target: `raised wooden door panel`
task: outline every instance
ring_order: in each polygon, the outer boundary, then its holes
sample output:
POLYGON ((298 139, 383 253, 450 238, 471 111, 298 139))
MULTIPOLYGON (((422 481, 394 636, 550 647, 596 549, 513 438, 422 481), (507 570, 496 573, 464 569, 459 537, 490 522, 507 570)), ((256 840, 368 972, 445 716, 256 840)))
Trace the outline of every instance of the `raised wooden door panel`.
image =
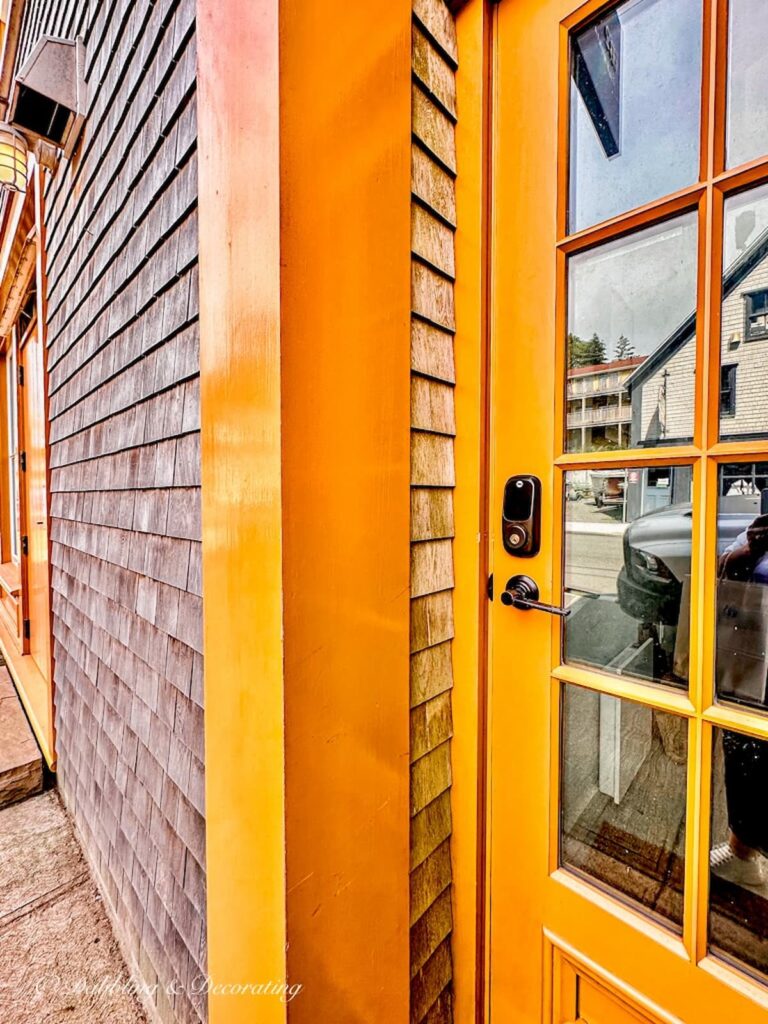
POLYGON ((19 389, 23 405, 22 430, 26 469, 22 474, 24 497, 24 526, 27 539, 25 562, 27 609, 29 624, 28 650, 42 676, 50 683, 50 614, 47 474, 44 365, 42 346, 38 332, 33 328, 26 338, 21 351, 20 363, 23 369, 23 386, 19 389))
POLYGON ((571 958, 555 944, 545 944, 545 956, 552 955, 552 1007, 551 1018, 554 1024, 682 1024, 677 1020, 654 1012, 653 1008, 641 1005, 633 994, 617 989, 609 979, 600 978, 577 960, 571 958))
POLYGON ((762 810, 768 767, 768 134, 768 55, 753 41, 768 30, 768 6, 744 0, 633 0, 577 4, 569 0, 501 0, 495 11, 493 136, 491 560, 497 596, 521 572, 536 579, 541 599, 569 612, 565 618, 494 600, 491 613, 490 776, 490 1020, 526 1024, 566 1020, 762 1021, 768 1004, 768 822, 762 810), (521 473, 541 480, 541 546, 525 560, 505 546, 502 513, 506 481, 521 473), (617 985, 580 981, 581 1003, 557 1016, 543 935, 550 931, 617 985))

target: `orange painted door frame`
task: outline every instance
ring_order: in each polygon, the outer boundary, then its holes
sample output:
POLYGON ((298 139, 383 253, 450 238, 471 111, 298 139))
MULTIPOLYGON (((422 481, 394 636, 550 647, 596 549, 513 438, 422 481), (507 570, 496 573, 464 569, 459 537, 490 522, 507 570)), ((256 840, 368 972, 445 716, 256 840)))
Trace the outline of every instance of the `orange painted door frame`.
POLYGON ((722 167, 726 4, 704 3, 702 155, 699 181, 686 190, 569 237, 566 224, 569 34, 606 10, 606 3, 569 0, 501 0, 495 12, 494 51, 492 302, 492 430, 490 528, 496 598, 491 606, 490 681, 490 1019, 493 1024, 563 1024, 575 1021, 647 1021, 674 1024, 732 1019, 756 1024, 766 1018, 768 988, 709 952, 707 932, 713 733, 718 727, 733 728, 765 741, 768 731, 764 716, 717 704, 714 694, 714 584, 717 562, 718 467, 728 460, 768 457, 765 440, 734 443, 718 440, 720 388, 720 244, 723 198, 768 175, 766 159, 728 173, 722 167), (573 453, 565 447, 566 404, 567 258, 688 210, 699 220, 698 344, 693 440, 677 446, 573 453), (560 619, 503 605, 498 596, 516 572, 536 577, 543 601, 560 604, 564 591, 566 473, 626 467, 641 472, 658 467, 691 466, 693 484, 690 687, 653 686, 628 676, 569 664, 562 655, 560 619), (617 891, 563 865, 560 837, 564 772, 572 766, 560 754, 565 719, 563 691, 576 688, 614 702, 623 701, 656 716, 675 716, 687 736, 684 892, 678 933, 617 895, 617 891), (535 474, 542 482, 541 552, 524 561, 504 550, 500 517, 506 480, 517 473, 535 474))
POLYGON ((23 585, 28 621, 28 653, 43 678, 50 684, 51 672, 50 574, 48 528, 48 505, 44 357, 42 341, 36 322, 20 344, 19 363, 24 381, 20 391, 23 406, 21 443, 23 447, 25 465, 21 476, 24 490, 23 505, 24 512, 22 527, 25 539, 22 554, 24 560, 23 585))
POLYGON ((50 566, 48 426, 45 333, 46 316, 43 193, 43 171, 34 160, 30 167, 27 195, 18 199, 18 215, 6 243, 3 288, 5 307, 1 312, 10 330, 29 287, 33 288, 35 296, 34 323, 26 333, 13 327, 17 340, 17 367, 16 398, 19 453, 23 453, 23 465, 19 470, 20 600, 22 617, 26 624, 19 638, 10 632, 5 622, 0 622, 0 645, 35 734, 49 767, 56 768, 55 747, 50 566), (29 235, 19 235, 20 230, 29 230, 29 235))

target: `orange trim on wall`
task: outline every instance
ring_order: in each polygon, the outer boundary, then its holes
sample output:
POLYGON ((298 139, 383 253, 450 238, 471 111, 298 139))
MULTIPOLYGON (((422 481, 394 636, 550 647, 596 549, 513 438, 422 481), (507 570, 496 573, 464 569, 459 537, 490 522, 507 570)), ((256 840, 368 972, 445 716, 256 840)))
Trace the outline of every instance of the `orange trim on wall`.
POLYGON ((282 615, 282 500, 281 473, 278 0, 231 4, 213 0, 197 0, 202 479, 208 933, 208 970, 215 988, 209 995, 210 1024, 275 1024, 286 1021, 287 1004, 276 996, 228 993, 217 986, 280 983, 285 981, 284 719, 282 615))
POLYGON ((56 760, 55 693, 55 663, 53 651, 53 628, 51 555, 52 551, 50 505, 51 483, 50 452, 50 427, 48 373, 48 294, 45 204, 45 175, 39 164, 35 163, 33 169, 36 236, 37 320, 37 331, 41 352, 42 389, 41 402, 43 422, 44 456, 45 515, 46 528, 45 542, 47 577, 47 607, 42 604, 44 621, 47 628, 47 647, 43 654, 48 673, 50 728, 49 736, 53 758, 48 765, 54 769, 56 760))
POLYGON ((456 20, 459 49, 457 151, 456 318, 456 413, 457 417, 454 563, 456 583, 455 591, 453 785, 452 790, 454 882, 454 976, 456 1021, 484 1021, 487 1013, 486 957, 487 929, 485 870, 486 834, 485 807, 486 771, 487 636, 488 516, 488 332, 490 160, 490 59, 492 7, 486 0, 470 0, 456 20))
POLYGON ((287 837, 289 976, 307 987, 288 1011, 293 1024, 339 1021, 405 1024, 409 1015, 409 545, 411 10, 408 0, 379 4, 305 0, 281 5, 282 320, 286 689, 287 837))

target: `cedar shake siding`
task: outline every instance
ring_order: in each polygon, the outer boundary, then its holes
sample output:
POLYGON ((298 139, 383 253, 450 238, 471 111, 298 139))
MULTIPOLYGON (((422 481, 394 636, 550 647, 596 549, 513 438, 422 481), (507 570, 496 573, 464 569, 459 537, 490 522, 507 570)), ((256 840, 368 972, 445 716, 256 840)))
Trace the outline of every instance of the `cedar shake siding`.
POLYGON ((453 1019, 452 988, 451 786, 453 587, 453 490, 455 483, 454 255, 456 150, 455 145, 457 45, 453 18, 443 0, 415 0, 412 42, 413 97, 412 104, 412 207, 411 446, 411 839, 411 1019, 413 1023, 445 1024, 453 1019))
POLYGON ((21 64, 42 33, 85 39, 88 106, 83 134, 71 161, 62 160, 48 182, 45 196, 52 602, 55 696, 59 784, 109 904, 134 970, 159 988, 154 999, 157 1019, 194 1023, 206 1018, 205 996, 190 994, 189 981, 206 970, 200 485, 195 10, 195 0, 27 0, 17 63, 21 64), (164 994, 173 983, 186 990, 175 996, 164 994))

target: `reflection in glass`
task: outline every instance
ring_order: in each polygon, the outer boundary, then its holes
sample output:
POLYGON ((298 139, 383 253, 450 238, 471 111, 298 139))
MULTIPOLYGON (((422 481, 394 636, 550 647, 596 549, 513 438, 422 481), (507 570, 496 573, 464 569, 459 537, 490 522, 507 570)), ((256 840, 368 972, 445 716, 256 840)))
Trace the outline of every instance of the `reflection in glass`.
POLYGON ((729 0, 729 36, 726 137, 726 167, 734 167, 768 153, 768 61, 766 57, 766 38, 768 34, 768 6, 764 0, 729 0))
POLYGON ((681 931, 683 897, 687 737, 687 725, 684 719, 628 701, 572 685, 563 686, 561 773, 561 864, 632 900, 681 931))
POLYGON ((570 161, 569 229, 572 233, 689 185, 698 179, 701 76, 702 0, 627 0, 571 37, 570 161))
POLYGON ((579 452, 642 447, 686 442, 693 434, 695 364, 697 221, 693 212, 571 257, 568 263, 568 308, 566 438, 567 451, 579 452))
POLYGON ((572 613, 564 622, 564 659, 569 663, 596 667, 615 674, 684 687, 688 678, 691 542, 691 466, 620 468, 569 472, 566 476, 564 599, 572 613))
POLYGON ((719 472, 717 615, 716 626, 716 684, 718 697, 764 708, 768 702, 767 680, 768 668, 768 513, 768 463, 735 463, 721 466, 719 472))
POLYGON ((764 974, 768 974, 768 865, 765 854, 768 849, 768 816, 765 805, 765 796, 768 791, 768 743, 733 731, 716 729, 713 749, 712 828, 710 863, 709 941, 712 950, 764 974))
POLYGON ((768 437, 768 186, 764 185, 726 199, 724 213, 723 288, 721 318, 720 436, 723 440, 768 437))

